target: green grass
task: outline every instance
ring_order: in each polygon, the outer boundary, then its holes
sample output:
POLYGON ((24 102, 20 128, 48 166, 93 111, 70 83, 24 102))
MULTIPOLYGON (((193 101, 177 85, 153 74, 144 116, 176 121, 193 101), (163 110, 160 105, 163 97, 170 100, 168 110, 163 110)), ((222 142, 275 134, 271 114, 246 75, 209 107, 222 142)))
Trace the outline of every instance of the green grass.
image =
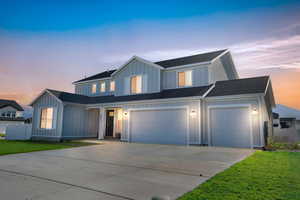
POLYGON ((179 200, 220 200, 218 199, 227 200, 293 200, 300 199, 300 152, 266 152, 258 151, 243 161, 239 162, 228 169, 218 174, 192 191, 179 198, 179 200))
POLYGON ((95 145, 95 143, 79 142, 72 142, 74 141, 66 142, 60 142, 62 143, 56 142, 48 142, 28 141, 14 141, 0 140, 0 155, 12 154, 19 153, 48 150, 60 149, 76 147, 84 146, 89 145, 95 145))

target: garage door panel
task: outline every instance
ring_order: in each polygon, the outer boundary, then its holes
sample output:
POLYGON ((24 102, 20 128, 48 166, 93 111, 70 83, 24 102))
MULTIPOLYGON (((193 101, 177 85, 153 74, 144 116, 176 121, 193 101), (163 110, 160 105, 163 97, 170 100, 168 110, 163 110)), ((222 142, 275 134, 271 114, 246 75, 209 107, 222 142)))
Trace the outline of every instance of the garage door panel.
POLYGON ((211 108, 210 113, 211 145, 215 146, 238 147, 251 148, 251 140, 249 112, 248 107, 238 107, 236 108, 211 108))
POLYGON ((144 110, 132 111, 130 115, 130 125, 131 141, 136 142, 147 143, 170 144, 186 144, 186 129, 187 125, 186 118, 186 109, 167 109, 163 110, 144 110))

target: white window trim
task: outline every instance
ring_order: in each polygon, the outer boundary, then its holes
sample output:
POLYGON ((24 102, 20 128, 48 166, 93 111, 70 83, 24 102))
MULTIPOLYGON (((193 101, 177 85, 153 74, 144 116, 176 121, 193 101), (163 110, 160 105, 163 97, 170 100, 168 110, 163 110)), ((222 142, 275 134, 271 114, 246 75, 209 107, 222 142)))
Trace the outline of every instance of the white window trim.
POLYGON ((39 114, 38 112, 38 118, 37 129, 43 131, 49 131, 54 130, 56 129, 57 117, 57 107, 47 106, 42 106, 44 107, 40 107, 38 110, 39 114), (52 124, 52 128, 50 129, 45 128, 41 128, 41 115, 42 109, 46 109, 47 108, 51 108, 53 109, 52 124))
POLYGON ((143 90, 143 74, 135 74, 137 75, 133 75, 129 76, 129 84, 130 82, 129 87, 130 85, 129 90, 129 94, 131 95, 135 95, 144 93, 143 90), (142 92, 138 93, 132 93, 131 84, 131 80, 133 77, 137 77, 135 76, 140 76, 141 78, 141 86, 140 91, 142 92))
POLYGON ((116 87, 115 80, 111 80, 110 83, 110 92, 114 92, 116 88, 115 87, 116 87), (114 89, 112 91, 112 82, 114 84, 114 89))
POLYGON ((96 94, 97 92, 97 84, 95 83, 93 83, 91 88, 91 92, 92 94, 96 94), (95 91, 94 89, 95 86, 95 91))
POLYGON ((184 69, 182 70, 176 70, 176 88, 184 88, 193 87, 193 70, 191 69, 184 69), (178 73, 181 72, 188 72, 186 71, 191 71, 191 85, 179 86, 179 78, 178 73))
POLYGON ((105 81, 100 81, 99 88, 101 93, 105 93, 106 91, 106 85, 105 81), (102 92, 103 87, 104 89, 102 92), (101 86, 105 85, 104 86, 104 87, 101 86))

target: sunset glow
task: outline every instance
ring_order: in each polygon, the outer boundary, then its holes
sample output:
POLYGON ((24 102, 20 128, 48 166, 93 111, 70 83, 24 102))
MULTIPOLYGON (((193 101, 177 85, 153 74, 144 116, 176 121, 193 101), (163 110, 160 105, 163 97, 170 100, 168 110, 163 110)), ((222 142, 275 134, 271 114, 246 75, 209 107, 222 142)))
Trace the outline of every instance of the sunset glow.
POLYGON ((88 4, 83 1, 77 1, 71 5, 66 1, 16 1, 0 1, 0 98, 17 100, 20 104, 29 104, 43 89, 48 88, 74 92, 72 82, 104 70, 117 68, 134 55, 153 61, 190 55, 207 51, 228 48, 231 52, 237 69, 241 78, 245 77, 270 75, 277 103, 300 109, 300 3, 296 1, 255 1, 248 5, 235 1, 225 3, 217 2, 205 3, 198 1, 180 1, 173 3, 166 1, 144 1, 131 1, 123 5, 118 1, 92 1, 88 4))

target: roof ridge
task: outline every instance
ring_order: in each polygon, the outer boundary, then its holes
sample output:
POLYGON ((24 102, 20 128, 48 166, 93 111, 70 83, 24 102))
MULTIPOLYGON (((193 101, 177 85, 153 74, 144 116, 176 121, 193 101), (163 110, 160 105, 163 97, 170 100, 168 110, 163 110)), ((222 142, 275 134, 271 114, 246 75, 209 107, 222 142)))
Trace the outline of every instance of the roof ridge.
POLYGON ((211 51, 208 52, 200 53, 187 56, 180 57, 168 59, 154 62, 154 63, 158 63, 166 61, 174 60, 179 59, 189 58, 194 56, 198 56, 201 55, 214 53, 219 52, 224 52, 228 50, 229 49, 223 49, 219 50, 211 51))

